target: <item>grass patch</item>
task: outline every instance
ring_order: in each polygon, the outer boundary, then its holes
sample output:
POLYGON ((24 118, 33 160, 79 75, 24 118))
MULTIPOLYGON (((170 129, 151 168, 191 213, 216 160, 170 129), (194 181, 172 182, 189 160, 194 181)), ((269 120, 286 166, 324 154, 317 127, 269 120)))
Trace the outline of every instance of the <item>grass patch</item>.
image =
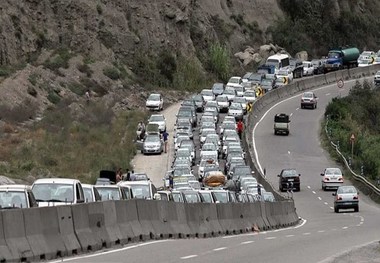
POLYGON ((121 75, 119 70, 115 67, 107 67, 103 69, 103 74, 109 78, 113 80, 117 80, 120 79, 121 75))
POLYGON ((57 106, 46 112, 45 118, 34 127, 31 131, 18 133, 20 140, 12 144, 9 137, 0 141, 1 156, 0 171, 5 175, 15 178, 24 178, 28 175, 39 176, 54 176, 80 179, 83 183, 94 183, 101 169, 115 169, 119 167, 131 169, 130 162, 137 151, 133 143, 135 137, 135 131, 138 121, 147 118, 146 112, 130 111, 124 112, 116 116, 106 106, 93 104, 86 107, 85 114, 80 120, 75 119, 66 108, 57 106))
POLYGON ((28 98, 25 98, 20 104, 16 105, 12 105, 12 107, 11 107, 4 105, 0 105, 0 119, 7 122, 12 123, 19 123, 30 119, 34 117, 37 113, 38 109, 38 105, 28 98))
POLYGON ((44 62, 44 67, 56 72, 58 72, 58 69, 61 68, 68 68, 69 66, 69 59, 73 57, 74 54, 69 50, 67 49, 60 49, 55 52, 54 51, 53 57, 44 62))
POLYGON ((230 55, 226 46, 222 45, 219 43, 214 43, 216 44, 212 44, 209 50, 209 67, 212 72, 223 82, 227 82, 229 77, 231 76, 231 66, 230 55))
POLYGON ((77 65, 77 69, 82 73, 86 74, 87 77, 91 77, 93 73, 93 70, 88 66, 89 65, 85 63, 83 64, 79 64, 77 65))

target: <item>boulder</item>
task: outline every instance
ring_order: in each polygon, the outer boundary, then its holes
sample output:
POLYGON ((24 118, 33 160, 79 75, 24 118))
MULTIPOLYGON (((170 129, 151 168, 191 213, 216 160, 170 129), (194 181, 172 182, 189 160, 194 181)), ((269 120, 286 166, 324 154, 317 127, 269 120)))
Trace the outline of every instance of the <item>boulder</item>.
POLYGON ((234 54, 234 56, 238 58, 242 63, 245 66, 249 65, 252 61, 259 63, 262 59, 262 57, 259 53, 255 53, 255 52, 254 48, 250 47, 248 47, 243 51, 245 52, 239 52, 234 54))
POLYGON ((302 61, 307 61, 308 59, 308 55, 307 51, 301 51, 297 53, 296 52, 295 58, 296 58, 302 61))

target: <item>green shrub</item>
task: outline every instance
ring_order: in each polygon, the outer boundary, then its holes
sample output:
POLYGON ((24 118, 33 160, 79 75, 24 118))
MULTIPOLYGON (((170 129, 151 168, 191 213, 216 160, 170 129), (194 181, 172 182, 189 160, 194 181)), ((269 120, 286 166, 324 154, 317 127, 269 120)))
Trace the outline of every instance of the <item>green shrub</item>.
POLYGON ((69 66, 69 60, 73 55, 69 50, 65 49, 60 49, 55 52, 53 58, 49 59, 50 60, 45 61, 44 66, 49 69, 53 71, 57 71, 60 68, 68 68, 69 66))
POLYGON ((228 51, 227 48, 219 43, 215 43, 217 44, 212 44, 209 50, 209 67, 213 73, 215 73, 221 81, 227 82, 227 81, 231 74, 231 67, 230 56, 228 51))
POLYGON ((33 73, 29 75, 28 79, 30 83, 34 86, 35 86, 39 77, 40 77, 39 74, 35 73, 33 73))
POLYGON ((81 73, 83 73, 87 75, 87 77, 91 77, 93 73, 93 70, 87 65, 89 64, 79 64, 78 63, 77 68, 81 73))
POLYGON ((206 76, 202 68, 201 64, 193 59, 189 59, 182 57, 178 60, 182 62, 179 63, 174 77, 173 84, 176 89, 197 92, 202 89, 208 86, 210 83, 206 82, 209 80, 206 76))
POLYGON ((113 80, 117 80, 120 79, 120 74, 119 70, 115 67, 107 67, 103 69, 103 74, 109 78, 113 80))
POLYGON ((54 91, 49 91, 47 98, 51 103, 56 104, 61 100, 61 97, 54 91))
POLYGON ((76 94, 80 96, 83 96, 84 95, 87 88, 83 85, 81 83, 75 82, 71 82, 66 86, 70 89, 69 90, 76 94))

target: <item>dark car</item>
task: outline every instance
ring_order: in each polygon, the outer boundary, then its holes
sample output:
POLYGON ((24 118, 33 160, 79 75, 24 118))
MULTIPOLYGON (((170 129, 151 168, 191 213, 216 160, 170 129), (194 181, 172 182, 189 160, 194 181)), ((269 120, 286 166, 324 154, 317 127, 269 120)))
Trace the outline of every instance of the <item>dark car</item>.
POLYGON ((224 84, 222 83, 214 83, 212 87, 212 92, 213 92, 215 96, 222 95, 224 91, 224 84))
POLYGON ((324 73, 324 69, 325 61, 327 60, 321 59, 314 59, 310 62, 313 64, 314 70, 314 74, 322 74, 324 73))
POLYGON ((296 170, 294 169, 283 169, 279 175, 278 174, 279 180, 279 189, 281 192, 285 190, 291 190, 300 191, 300 178, 301 174, 298 174, 296 170))
POLYGON ((293 78, 299 78, 303 77, 303 64, 301 60, 291 58, 289 61, 290 65, 289 66, 291 70, 293 73, 293 78))
POLYGON ((202 95, 198 94, 196 96, 195 94, 192 98, 194 102, 196 107, 196 111, 199 112, 203 112, 204 108, 205 102, 202 95))

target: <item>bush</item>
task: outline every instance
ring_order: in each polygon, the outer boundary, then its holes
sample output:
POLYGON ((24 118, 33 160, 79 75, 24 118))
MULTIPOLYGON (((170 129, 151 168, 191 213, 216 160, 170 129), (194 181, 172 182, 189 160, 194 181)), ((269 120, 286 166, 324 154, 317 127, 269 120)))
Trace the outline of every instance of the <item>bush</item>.
POLYGON ((69 60, 73 55, 69 50, 65 49, 60 49, 55 52, 53 58, 50 59, 46 61, 45 60, 44 67, 49 69, 53 71, 57 71, 60 68, 68 68, 69 66, 69 60))
POLYGON ((120 79, 120 74, 119 70, 115 67, 107 67, 103 69, 103 74, 113 80, 116 80, 120 79))
POLYGON ((176 89, 197 92, 202 89, 209 85, 211 83, 207 83, 207 79, 205 75, 199 62, 192 59, 187 59, 183 57, 179 59, 182 62, 178 64, 177 70, 174 76, 173 84, 176 89))
POLYGON ((49 91, 48 94, 47 98, 51 103, 56 104, 59 102, 60 102, 61 98, 55 91, 49 91))
POLYGON ((228 81, 228 79, 231 75, 231 67, 230 56, 228 51, 227 48, 219 43, 215 43, 217 44, 212 44, 209 50, 209 66, 212 72, 216 74, 221 81, 226 82, 228 81))
POLYGON ((78 63, 77 68, 81 73, 83 73, 87 75, 87 77, 91 77, 93 73, 93 70, 87 65, 89 64, 79 64, 78 63))

